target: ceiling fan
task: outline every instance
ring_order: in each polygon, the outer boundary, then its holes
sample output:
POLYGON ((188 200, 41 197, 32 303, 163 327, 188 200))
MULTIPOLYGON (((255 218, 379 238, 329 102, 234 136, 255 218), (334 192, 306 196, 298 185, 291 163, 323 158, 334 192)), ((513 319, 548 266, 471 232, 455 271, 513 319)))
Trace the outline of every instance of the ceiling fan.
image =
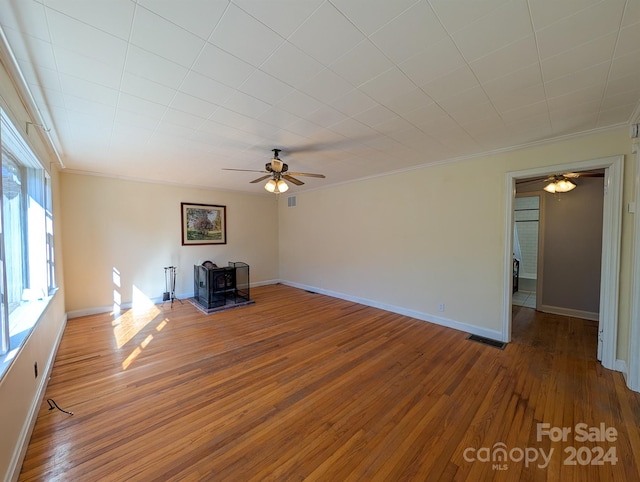
POLYGON ((267 174, 249 182, 252 183, 257 183, 269 178, 269 180, 264 186, 267 191, 277 193, 286 192, 289 188, 284 179, 298 186, 302 185, 305 183, 292 176, 302 176, 320 178, 325 178, 326 176, 322 174, 307 173, 299 172, 289 172, 288 165, 278 158, 281 149, 272 149, 274 155, 270 162, 265 164, 265 170, 258 170, 236 169, 228 168, 223 170, 266 173, 267 174))
POLYGON ((577 186, 573 179, 587 177, 604 177, 604 170, 599 169, 597 170, 578 172, 569 172, 561 174, 557 174, 541 177, 518 180, 516 182, 517 185, 522 185, 532 183, 543 182, 545 183, 544 190, 551 193, 559 193, 568 192, 572 190, 577 186))

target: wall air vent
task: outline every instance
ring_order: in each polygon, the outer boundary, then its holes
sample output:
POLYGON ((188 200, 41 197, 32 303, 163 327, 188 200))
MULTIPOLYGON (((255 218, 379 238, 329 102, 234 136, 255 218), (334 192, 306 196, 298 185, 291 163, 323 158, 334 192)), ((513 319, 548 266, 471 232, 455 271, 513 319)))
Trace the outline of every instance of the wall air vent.
POLYGON ((467 338, 469 340, 474 341, 500 349, 504 349, 506 345, 506 343, 491 339, 476 335, 474 335, 470 334, 467 338))
POLYGON ((297 201, 296 196, 289 196, 288 199, 288 207, 291 208, 296 207, 297 203, 297 201))

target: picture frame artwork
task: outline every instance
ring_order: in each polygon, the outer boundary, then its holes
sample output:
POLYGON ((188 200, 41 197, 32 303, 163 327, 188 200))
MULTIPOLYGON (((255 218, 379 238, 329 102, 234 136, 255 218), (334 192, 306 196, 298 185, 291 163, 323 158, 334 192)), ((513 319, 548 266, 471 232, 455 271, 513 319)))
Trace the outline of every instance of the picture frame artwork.
POLYGON ((181 204, 182 245, 199 245, 226 244, 226 206, 192 203, 182 203, 181 204))

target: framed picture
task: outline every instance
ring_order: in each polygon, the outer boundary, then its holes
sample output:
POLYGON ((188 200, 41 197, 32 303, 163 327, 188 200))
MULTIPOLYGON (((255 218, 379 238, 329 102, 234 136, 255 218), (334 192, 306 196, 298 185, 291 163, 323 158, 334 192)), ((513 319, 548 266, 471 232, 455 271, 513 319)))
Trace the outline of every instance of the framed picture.
POLYGON ((189 203, 181 203, 182 245, 195 245, 226 244, 226 206, 189 203))

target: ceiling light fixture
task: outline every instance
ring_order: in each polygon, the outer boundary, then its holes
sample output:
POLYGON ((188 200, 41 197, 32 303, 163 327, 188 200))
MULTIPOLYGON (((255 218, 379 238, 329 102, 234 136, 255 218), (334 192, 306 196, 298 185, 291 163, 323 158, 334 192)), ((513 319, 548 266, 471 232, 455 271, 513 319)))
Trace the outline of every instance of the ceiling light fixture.
POLYGON ((572 190, 576 187, 575 183, 565 177, 556 177, 544 187, 544 190, 550 193, 563 193, 568 192, 572 190))
POLYGON ((264 188, 269 192, 275 193, 277 194, 286 192, 289 188, 285 181, 280 179, 271 179, 265 184, 264 188))

